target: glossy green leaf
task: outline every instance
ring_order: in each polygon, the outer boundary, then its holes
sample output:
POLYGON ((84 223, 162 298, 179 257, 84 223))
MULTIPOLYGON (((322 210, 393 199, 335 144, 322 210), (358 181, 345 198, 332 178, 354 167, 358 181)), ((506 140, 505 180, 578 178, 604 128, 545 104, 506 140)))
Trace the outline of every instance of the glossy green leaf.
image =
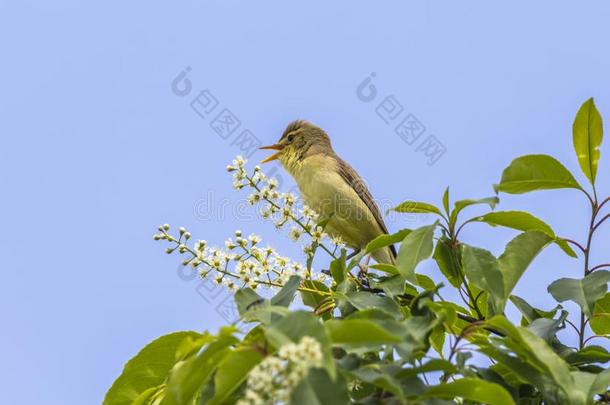
POLYGON ((555 353, 545 340, 526 328, 513 326, 504 316, 495 316, 487 321, 487 324, 502 332, 505 336, 501 341, 503 345, 494 347, 481 347, 482 351, 511 369, 516 374, 536 385, 547 396, 554 398, 561 396, 569 398, 571 392, 576 391, 575 385, 570 373, 569 365, 555 353), (516 353, 524 362, 508 356, 504 347, 516 353), (554 385, 549 385, 549 378, 553 381, 554 385))
POLYGON ((363 319, 346 319, 344 320, 330 320, 324 323, 324 325, 333 343, 360 346, 401 343, 401 337, 387 330, 375 321, 363 319))
POLYGON ((394 317, 401 317, 402 314, 398 305, 393 299, 364 291, 357 291, 355 292, 348 293, 344 295, 350 303, 355 307, 360 310, 371 308, 377 308, 385 312, 394 317))
POLYGON ((548 288, 549 293, 559 302, 563 302, 569 300, 577 303, 588 317, 593 313, 596 301, 603 297, 606 293, 608 289, 607 283, 610 281, 610 271, 601 270, 593 272, 582 279, 563 278, 555 281, 548 288))
POLYGON ((411 201, 405 201, 390 210, 402 213, 431 213, 441 215, 441 211, 435 206, 431 204, 423 202, 411 201))
POLYGON ((242 316, 254 307, 268 301, 249 288, 243 288, 236 291, 234 296, 235 302, 240 316, 242 316))
POLYGON ((509 166, 504 171, 500 183, 494 186, 497 192, 504 192, 514 194, 519 194, 539 190, 569 188, 581 189, 581 187, 570 172, 558 161, 553 157, 546 155, 526 155, 513 160, 509 166))
POLYGON ((550 243, 552 239, 544 233, 536 231, 529 231, 521 234, 516 237, 508 243, 504 252, 498 259, 498 265, 503 277, 505 298, 507 299, 519 280, 536 256, 550 243))
POLYGON ((501 226, 523 231, 539 231, 544 233, 554 240, 565 253, 572 257, 576 257, 575 253, 570 247, 565 240, 559 238, 548 224, 531 214, 523 211, 495 211, 473 219, 473 221, 486 223, 492 226, 501 226))
POLYGON ((488 292, 491 296, 495 314, 500 314, 503 310, 505 299, 505 283, 497 260, 489 251, 479 248, 463 245, 462 248, 462 263, 465 274, 472 284, 480 289, 488 292))
POLYGON ((332 379, 326 370, 316 369, 311 369, 308 374, 307 377, 300 382, 291 393, 290 405, 305 405, 349 404, 350 402, 348 393, 347 384, 343 377, 339 375, 332 379))
POLYGON ((230 352, 230 346, 235 344, 239 341, 233 335, 235 328, 231 327, 223 327, 216 338, 197 354, 177 363, 171 370, 166 381, 166 393, 160 405, 181 405, 190 403, 210 379, 213 373, 224 358, 230 352))
POLYGON ((284 285, 276 295, 270 299, 271 305, 287 307, 292 303, 296 294, 298 288, 301 282, 301 278, 298 276, 291 276, 290 278, 284 285))
POLYGON ((422 398, 439 398, 451 400, 458 397, 471 401, 494 405, 515 405, 513 398, 501 385, 475 378, 466 377, 446 384, 439 385, 432 387, 426 391, 422 398))
POLYGON ((367 244, 366 248, 364 249, 365 255, 370 253, 381 248, 403 241, 406 236, 411 233, 411 229, 403 229, 393 234, 387 235, 381 235, 377 237, 367 244))
POLYGON ((273 322, 270 327, 265 328, 265 334, 269 342, 277 348, 289 342, 298 342, 305 336, 309 336, 317 340, 322 347, 324 368, 334 377, 336 372, 334 362, 332 358, 329 336, 319 318, 310 312, 302 311, 294 311, 287 314, 279 320, 273 322))
POLYGON ((592 384, 589 389, 589 398, 596 394, 605 394, 607 390, 610 385, 610 369, 606 369, 595 376, 592 384))
POLYGON ((593 98, 590 98, 582 105, 576 115, 573 125, 573 143, 579 164, 583 172, 592 184, 594 184, 597 172, 598 163, 600 156, 600 148, 603 137, 603 129, 602 118, 595 105, 593 98))
POLYGON ((433 257, 442 273, 453 286, 457 288, 461 285, 460 266, 460 254, 459 249, 453 247, 450 240, 442 235, 436 244, 433 257))
POLYGON ((375 263, 370 265, 369 264, 369 268, 375 269, 389 274, 392 275, 397 275, 399 274, 398 269, 394 265, 382 263, 375 263))
POLYGON ((310 290, 320 291, 319 294, 314 292, 306 291, 300 291, 301 298, 304 305, 314 308, 318 306, 323 299, 327 296, 326 294, 329 290, 327 286, 321 282, 317 280, 304 280, 302 286, 310 290))
POLYGON ((400 247, 396 266, 403 277, 408 281, 414 283, 418 283, 415 274, 415 269, 420 262, 428 258, 432 254, 433 246, 433 241, 434 231, 437 225, 437 221, 434 224, 418 228, 405 237, 400 247))
POLYGON ((525 322, 522 322, 522 326, 525 326, 530 323, 537 319, 544 318, 548 319, 552 319, 555 315, 560 307, 559 305, 554 309, 550 311, 545 311, 535 308, 528 303, 523 299, 512 294, 509 298, 510 300, 517 308, 521 313, 525 322))
POLYGON ((339 284, 344 281, 347 275, 345 249, 340 257, 335 259, 331 261, 330 266, 330 272, 333 279, 337 284, 339 284))
POLYGON ((214 396, 206 405, 211 405, 222 404, 247 378, 248 373, 259 363, 262 361, 263 357, 259 352, 249 348, 239 348, 228 353, 220 363, 214 377, 214 396))
POLYGON ((577 366, 586 364, 597 363, 607 363, 610 359, 610 354, 604 347, 593 345, 591 345, 586 347, 579 351, 570 353, 565 359, 570 365, 577 366))
POLYGON ((147 345, 135 356, 127 362, 121 374, 108 391, 104 400, 103 405, 129 405, 148 389, 148 394, 153 395, 151 389, 155 388, 164 382, 170 370, 177 361, 176 356, 179 346, 187 339, 196 339, 202 335, 195 332, 177 332, 158 338, 147 345))
POLYGON ((470 199, 460 200, 455 202, 453 211, 451 212, 450 219, 450 224, 455 224, 457 220, 459 214, 463 209, 473 205, 486 204, 493 210, 498 203, 500 198, 494 196, 480 199, 470 199))
POLYGON ((590 326, 593 331, 594 332, 599 335, 610 335, 610 293, 607 293, 600 299, 596 301, 594 307, 593 314, 590 320, 590 326))
POLYGON ((350 372, 352 377, 364 383, 367 383, 377 387, 387 392, 394 394, 397 398, 402 399, 404 396, 400 383, 387 368, 381 367, 376 364, 366 365, 350 372))
POLYGON ((448 216, 449 214, 449 187, 447 187, 444 192, 442 199, 443 207, 448 216))

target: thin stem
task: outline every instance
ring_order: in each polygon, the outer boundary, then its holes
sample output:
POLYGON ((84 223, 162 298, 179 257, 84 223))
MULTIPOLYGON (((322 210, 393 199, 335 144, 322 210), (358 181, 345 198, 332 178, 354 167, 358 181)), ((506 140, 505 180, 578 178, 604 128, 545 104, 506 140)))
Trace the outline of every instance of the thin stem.
POLYGON ((608 214, 606 215, 594 225, 593 230, 594 231, 605 221, 610 218, 610 214, 608 214))
POLYGON ((573 240, 565 238, 561 238, 567 242, 572 244, 577 247, 584 253, 586 253, 586 249, 579 243, 573 240))
POLYGON ((589 270, 589 273, 591 273, 596 270, 608 267, 609 269, 610 267, 610 263, 605 263, 607 264, 601 264, 594 267, 589 270))
POLYGON ((601 211, 601 210, 606 203, 610 202, 610 197, 607 197, 606 199, 601 202, 598 206, 598 212, 601 211))
POLYGON ((579 330, 574 323, 570 321, 567 319, 566 318, 566 323, 572 327, 579 336, 579 330))
POLYGON ((469 223, 474 222, 474 219, 471 219, 466 221, 460 225, 455 233, 455 239, 457 239, 461 230, 462 230, 465 225, 469 223))
MULTIPOLYGON (((598 212, 598 208, 597 199, 593 200, 589 194, 585 192, 589 198, 591 202, 591 217, 588 234, 586 246, 584 250, 584 274, 585 278, 589 273, 590 275, 589 264, 591 246, 593 235, 595 231, 595 224, 596 216, 598 212)), ((585 338, 586 321, 587 321, 585 313, 581 310, 580 318, 579 339, 579 347, 581 351, 584 347, 585 343, 586 343, 585 338)), ((594 190, 595 193, 595 187, 594 190)))
POLYGON ((589 337, 584 341, 586 345, 590 340, 597 338, 606 338, 607 340, 608 336, 600 335, 593 335, 589 337))

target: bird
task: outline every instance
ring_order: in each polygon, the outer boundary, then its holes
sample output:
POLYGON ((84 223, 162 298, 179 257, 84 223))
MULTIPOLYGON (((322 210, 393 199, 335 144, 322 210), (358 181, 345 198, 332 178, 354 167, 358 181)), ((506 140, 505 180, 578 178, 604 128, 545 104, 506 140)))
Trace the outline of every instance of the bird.
MULTIPOLYGON (((278 159, 282 166, 295 180, 304 203, 318 213, 320 217, 329 219, 324 230, 331 236, 338 237, 353 251, 350 257, 363 250, 369 242, 388 231, 378 207, 361 177, 349 164, 335 153, 329 136, 323 129, 305 120, 297 120, 288 124, 277 143, 259 148, 276 152, 260 162, 265 163, 278 159)), ((378 263, 396 264, 396 251, 394 245, 374 251, 371 255, 378 263)))

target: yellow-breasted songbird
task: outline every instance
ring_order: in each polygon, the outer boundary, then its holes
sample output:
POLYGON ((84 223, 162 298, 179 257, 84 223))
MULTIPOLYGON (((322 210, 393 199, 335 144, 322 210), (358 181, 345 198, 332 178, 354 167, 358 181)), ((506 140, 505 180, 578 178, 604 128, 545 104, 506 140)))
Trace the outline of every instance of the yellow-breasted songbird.
MULTIPOLYGON (((354 169, 334 152, 329 136, 320 128, 306 121, 298 120, 289 124, 277 144, 260 148, 278 151, 261 162, 264 163, 277 159, 296 181, 303 199, 306 204, 320 214, 321 218, 330 218, 324 230, 332 236, 339 236, 347 246, 359 251, 377 236, 388 233, 378 207, 366 186, 354 169)), ((395 263, 396 253, 394 246, 375 251, 372 255, 375 260, 382 263, 395 263)))

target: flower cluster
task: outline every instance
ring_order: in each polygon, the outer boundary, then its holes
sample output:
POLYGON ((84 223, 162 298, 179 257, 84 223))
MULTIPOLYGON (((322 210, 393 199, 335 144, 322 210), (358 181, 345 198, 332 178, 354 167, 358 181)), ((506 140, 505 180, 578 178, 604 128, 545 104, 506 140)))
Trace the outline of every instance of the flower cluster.
POLYGON ((208 246, 206 240, 199 240, 192 245, 188 245, 191 234, 183 228, 179 228, 179 234, 177 238, 169 233, 171 227, 166 224, 159 227, 159 233, 154 235, 154 240, 166 240, 174 245, 166 249, 166 253, 170 254, 176 251, 187 256, 182 263, 198 270, 201 278, 213 277, 213 281, 224 286, 233 292, 244 287, 255 289, 262 287, 272 288, 281 287, 289 280, 291 276, 296 275, 304 279, 314 279, 324 282, 327 277, 323 274, 314 275, 310 269, 286 257, 281 256, 271 247, 260 247, 261 238, 253 234, 247 237, 243 236, 241 231, 235 231, 235 239, 229 238, 225 243, 225 248, 223 249, 208 246))
POLYGON ((247 383, 247 388, 243 398, 238 401, 237 405, 257 405, 281 403, 288 403, 292 391, 307 374, 310 368, 320 367, 322 362, 322 353, 320 343, 312 337, 304 336, 298 344, 292 343, 283 345, 276 355, 268 357, 249 372, 247 383))
POLYGON ((278 190, 278 182, 274 179, 270 179, 264 174, 259 166, 255 166, 252 174, 248 174, 245 165, 247 161, 242 156, 237 156, 227 168, 228 171, 233 173, 233 185, 238 190, 248 186, 252 190, 246 201, 251 205, 260 205, 259 214, 265 219, 271 220, 279 228, 283 228, 290 224, 289 237, 294 241, 300 241, 305 235, 310 239, 306 241, 303 249, 308 257, 313 257, 318 246, 334 257, 336 252, 345 247, 343 241, 338 237, 330 237, 318 223, 319 215, 312 209, 305 205, 299 207, 295 196, 291 193, 283 193, 278 190))

